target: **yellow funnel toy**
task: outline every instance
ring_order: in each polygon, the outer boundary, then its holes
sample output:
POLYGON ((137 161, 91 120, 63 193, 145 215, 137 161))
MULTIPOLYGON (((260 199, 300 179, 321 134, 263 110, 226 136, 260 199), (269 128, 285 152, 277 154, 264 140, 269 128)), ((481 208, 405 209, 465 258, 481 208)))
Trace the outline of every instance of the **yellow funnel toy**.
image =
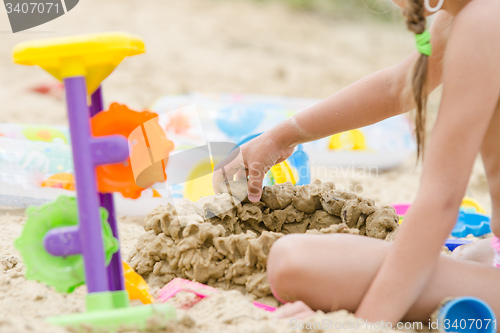
POLYGON ((22 65, 39 66, 61 81, 66 77, 77 76, 85 76, 89 95, 99 87, 102 80, 104 80, 125 57, 140 54, 145 52, 144 42, 139 38, 125 33, 101 33, 97 34, 75 36, 31 41, 18 44, 14 49, 13 54, 14 62, 22 65))

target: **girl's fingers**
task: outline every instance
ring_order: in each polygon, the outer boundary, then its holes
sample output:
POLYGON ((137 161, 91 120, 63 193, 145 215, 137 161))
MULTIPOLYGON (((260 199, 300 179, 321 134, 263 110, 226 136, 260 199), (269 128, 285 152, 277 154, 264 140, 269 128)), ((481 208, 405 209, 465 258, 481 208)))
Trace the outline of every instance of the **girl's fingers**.
POLYGON ((238 171, 245 168, 242 156, 240 151, 237 157, 231 156, 233 159, 227 158, 220 162, 215 166, 213 175, 212 180, 212 185, 216 193, 219 193, 219 185, 228 181, 233 180, 234 176, 238 173, 238 171))
POLYGON ((258 162, 253 162, 249 164, 249 169, 248 192, 248 199, 252 202, 257 202, 261 199, 263 179, 267 171, 262 163, 258 162))
POLYGON ((277 319, 289 318, 292 317, 297 319, 301 319, 308 318, 316 313, 311 309, 304 303, 302 301, 298 301, 293 303, 288 303, 279 308, 276 312, 275 317, 277 319))
POLYGON ((296 309, 295 303, 288 303, 278 308, 278 309, 275 313, 274 318, 276 319, 280 319, 287 318, 296 313, 297 310, 296 309))
POLYGON ((216 194, 220 193, 219 188, 219 184, 223 182, 224 180, 223 175, 221 170, 220 169, 214 171, 212 179, 212 184, 214 191, 216 194))
POLYGON ((240 168, 237 172, 235 176, 235 180, 237 181, 246 179, 247 177, 247 170, 243 168, 240 168))

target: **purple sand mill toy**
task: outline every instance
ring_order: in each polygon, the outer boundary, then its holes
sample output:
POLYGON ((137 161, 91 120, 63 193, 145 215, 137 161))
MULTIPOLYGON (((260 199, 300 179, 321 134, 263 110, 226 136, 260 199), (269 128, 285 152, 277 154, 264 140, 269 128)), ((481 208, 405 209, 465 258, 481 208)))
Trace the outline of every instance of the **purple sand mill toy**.
POLYGON ((65 87, 75 175, 77 200, 61 196, 54 202, 27 210, 27 221, 21 237, 16 240, 16 247, 20 250, 27 267, 26 277, 44 282, 63 292, 69 292, 84 282, 89 290, 86 299, 87 312, 48 318, 50 323, 67 326, 89 324, 114 330, 123 325, 132 325, 137 328, 145 328, 147 320, 153 315, 165 321, 175 317, 175 309, 167 304, 155 304, 130 308, 128 294, 124 286, 124 280, 118 242, 118 233, 112 193, 99 193, 97 187, 96 166, 124 162, 129 156, 128 142, 123 136, 115 135, 92 137, 89 119, 103 109, 100 83, 126 57, 144 52, 144 43, 136 37, 121 33, 108 33, 21 43, 14 49, 14 61, 19 64, 39 66, 64 82, 65 87), (90 96, 91 106, 87 105, 90 96))

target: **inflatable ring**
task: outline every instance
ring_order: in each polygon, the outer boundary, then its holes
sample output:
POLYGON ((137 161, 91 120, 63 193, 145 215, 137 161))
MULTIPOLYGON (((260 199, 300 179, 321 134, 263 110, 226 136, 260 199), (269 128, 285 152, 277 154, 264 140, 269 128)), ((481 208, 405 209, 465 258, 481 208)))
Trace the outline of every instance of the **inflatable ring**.
MULTIPOLYGON (((26 268, 26 279, 37 280, 55 288, 57 292, 70 293, 78 286, 84 284, 85 279, 83 255, 72 255, 64 257, 53 256, 45 250, 43 241, 45 235, 49 230, 60 227, 74 226, 78 224, 78 214, 77 203, 74 197, 61 196, 55 200, 38 207, 31 207, 26 210, 27 219, 21 235, 15 242, 15 247, 21 252, 26 268)), ((108 213, 102 206, 100 210, 102 231, 107 266, 111 260, 113 254, 117 252, 119 247, 117 239, 113 237, 112 231, 107 221, 108 213)))
MULTIPOLYGON (((104 136, 118 134, 123 136, 128 139, 131 133, 137 128, 149 121, 157 117, 156 113, 146 111, 140 112, 130 110, 127 106, 113 103, 108 110, 97 114, 91 119, 92 133, 95 136, 104 136)), ((97 166, 96 171, 99 192, 104 193, 120 192, 124 197, 136 199, 140 196, 142 191, 147 187, 141 187, 137 185, 137 180, 133 172, 130 157, 126 162, 97 166)), ((168 154, 173 148, 172 142, 167 140, 163 132, 157 122, 152 122, 147 126, 154 126, 157 133, 162 133, 164 136, 156 135, 154 144, 165 147, 165 159, 160 161, 156 166, 157 172, 155 179, 146 185, 152 186, 156 181, 165 181, 166 177, 165 170, 168 154)), ((149 143, 145 137, 147 147, 150 147, 149 143)), ((139 153, 149 155, 148 151, 139 153)))

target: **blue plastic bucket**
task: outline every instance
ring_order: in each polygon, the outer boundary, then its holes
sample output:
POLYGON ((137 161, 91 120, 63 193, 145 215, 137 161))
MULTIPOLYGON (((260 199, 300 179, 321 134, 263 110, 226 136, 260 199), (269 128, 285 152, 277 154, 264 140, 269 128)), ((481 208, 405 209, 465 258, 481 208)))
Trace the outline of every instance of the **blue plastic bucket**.
POLYGON ((450 301, 443 306, 440 311, 438 317, 438 324, 440 332, 449 332, 490 333, 497 332, 497 326, 496 317, 493 311, 489 305, 480 299, 472 297, 461 297, 450 301))

